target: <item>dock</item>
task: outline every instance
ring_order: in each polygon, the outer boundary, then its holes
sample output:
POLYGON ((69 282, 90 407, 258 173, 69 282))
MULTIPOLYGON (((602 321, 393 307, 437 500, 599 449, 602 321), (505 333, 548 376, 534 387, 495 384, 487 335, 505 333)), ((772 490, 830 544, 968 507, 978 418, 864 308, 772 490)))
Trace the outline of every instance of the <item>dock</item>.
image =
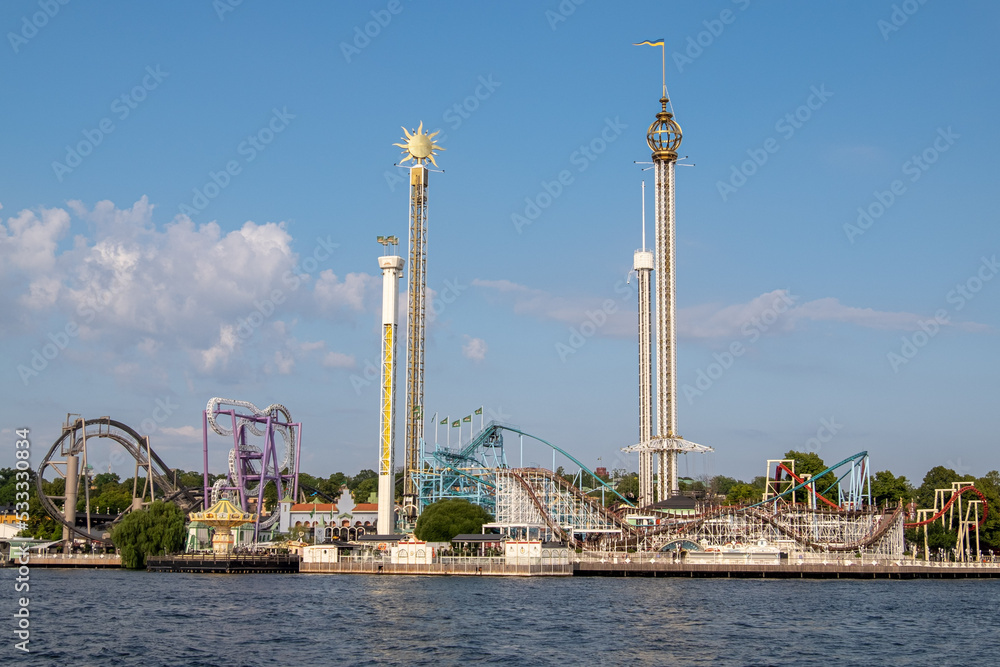
POLYGON ((574 572, 571 564, 505 564, 502 559, 478 558, 464 558, 459 562, 409 563, 383 563, 371 560, 343 561, 332 563, 301 563, 299 571, 303 573, 330 574, 407 575, 480 576, 572 576, 574 572))
POLYGON ((894 561, 859 559, 830 562, 814 562, 793 560, 753 561, 744 563, 724 562, 679 562, 661 561, 657 559, 605 561, 587 559, 573 562, 573 576, 653 577, 721 578, 802 579, 977 579, 1000 578, 1000 563, 971 563, 927 562, 906 560, 894 561))
MULTIPOLYGON (((67 568, 88 569, 121 568, 120 556, 116 554, 48 554, 40 555, 32 553, 27 565, 32 568, 67 568)), ((8 561, 5 566, 16 566, 21 564, 17 561, 8 561)))
POLYGON ((214 573, 221 574, 278 573, 299 573, 300 558, 296 555, 245 555, 179 554, 177 555, 150 557, 146 559, 147 570, 151 572, 214 573))

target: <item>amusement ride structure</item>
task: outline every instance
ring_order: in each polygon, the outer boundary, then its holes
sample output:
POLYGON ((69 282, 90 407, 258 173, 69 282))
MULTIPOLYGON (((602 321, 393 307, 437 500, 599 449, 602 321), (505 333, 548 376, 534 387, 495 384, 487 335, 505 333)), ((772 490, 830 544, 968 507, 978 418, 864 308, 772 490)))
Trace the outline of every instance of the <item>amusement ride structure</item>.
POLYGON ((399 281, 404 262, 394 251, 390 253, 389 246, 398 247, 398 238, 394 236, 379 236, 378 240, 386 249, 379 262, 383 277, 382 316, 382 338, 381 367, 378 505, 378 526, 384 535, 394 533, 395 515, 395 489, 394 466, 396 404, 395 359, 396 351, 399 281))
POLYGON ((433 141, 438 132, 425 134, 421 122, 416 131, 408 131, 404 126, 405 143, 393 144, 403 149, 401 164, 413 159, 414 163, 410 168, 409 259, 409 282, 407 320, 407 360, 405 426, 405 461, 403 503, 404 511, 409 518, 414 519, 418 511, 418 493, 414 476, 419 470, 420 439, 424 431, 424 368, 426 311, 427 207, 428 168, 424 164, 428 161, 436 167, 435 150, 444 150, 433 141))
MULTIPOLYGON (((86 419, 78 415, 68 415, 61 434, 45 455, 36 472, 35 483, 40 502, 47 514, 63 526, 63 539, 68 541, 76 536, 94 541, 108 541, 110 528, 129 512, 157 499, 175 503, 185 511, 195 510, 203 501, 198 491, 177 483, 170 469, 151 447, 148 436, 143 436, 124 423, 105 417, 86 419), (117 444, 134 462, 132 500, 130 506, 112 513, 108 507, 102 512, 91 504, 89 481, 92 471, 90 450, 96 442, 117 444), (58 496, 46 492, 45 483, 56 478, 64 479, 64 492, 58 496), (84 494, 84 506, 82 512, 78 509, 81 486, 84 494)), ((110 459, 121 457, 120 452, 112 452, 110 459)))
POLYGON ((262 409, 250 402, 216 397, 210 399, 203 413, 204 496, 212 506, 222 498, 230 498, 242 511, 254 514, 255 537, 278 522, 278 512, 263 513, 265 490, 273 484, 277 500, 289 494, 294 498, 298 493, 299 462, 301 446, 301 423, 293 423, 288 409, 277 403, 262 409), (231 437, 233 445, 228 456, 228 476, 218 480, 209 491, 209 428, 220 436, 231 437))
MULTIPOLYGON (((714 451, 680 437, 677 426, 675 172, 682 135, 666 93, 665 60, 661 107, 646 134, 654 171, 655 236, 652 250, 645 246, 645 186, 643 182, 642 247, 634 252, 633 267, 638 279, 639 441, 621 451, 639 453, 639 497, 627 498, 565 450, 514 425, 481 417, 478 432, 472 433, 473 414, 483 415, 482 407, 460 421, 443 420, 452 427, 470 423, 469 439, 452 447, 450 428, 446 445, 437 441, 437 414, 433 448, 424 440, 424 360, 425 356, 428 162, 435 167, 436 133, 404 130, 403 163, 411 160, 409 200, 409 284, 407 310, 406 387, 402 512, 409 523, 432 502, 459 497, 484 507, 495 517, 485 526, 513 539, 556 540, 584 550, 650 552, 702 551, 735 554, 754 552, 864 553, 899 559, 905 549, 903 528, 923 528, 926 553, 928 527, 937 521, 958 529, 956 550, 967 557, 989 512, 984 494, 965 481, 937 491, 934 509, 918 510, 915 522, 905 523, 904 505, 878 507, 872 502, 869 454, 863 451, 812 475, 796 470, 794 459, 768 460, 762 499, 748 504, 722 505, 711 497, 679 498, 678 454, 714 451), (553 456, 550 470, 524 460, 525 441, 553 456), (505 440, 516 436, 520 452, 519 467, 510 466, 505 440), (555 462, 558 455, 572 462, 578 472, 566 475, 555 462)), ((281 403, 261 408, 247 401, 212 397, 203 412, 204 477, 202 489, 184 488, 152 449, 148 437, 109 417, 69 419, 39 467, 34 481, 44 510, 64 527, 64 539, 76 535, 96 541, 109 539, 109 529, 126 513, 158 499, 176 503, 195 520, 217 528, 214 550, 228 554, 233 548, 232 527, 253 523, 253 540, 260 540, 280 520, 278 511, 266 512, 265 499, 298 498, 302 429, 281 403), (124 512, 101 515, 90 507, 88 445, 97 438, 118 444, 135 463, 131 505, 124 512), (227 474, 209 486, 209 430, 231 441, 227 474), (78 511, 81 482, 84 495, 84 512, 78 511), (62 489, 59 495, 45 493, 46 485, 62 489), (64 486, 50 484, 55 475, 66 480, 64 486)), ((395 532, 396 355, 400 280, 405 263, 395 236, 379 236, 384 251, 378 262, 383 275, 377 529, 383 535, 395 532)))
POLYGON ((655 234, 653 254, 645 249, 645 227, 643 223, 643 248, 635 253, 633 266, 638 275, 639 287, 639 351, 640 441, 622 451, 639 453, 640 504, 651 504, 654 499, 654 467, 656 476, 656 500, 663 500, 678 493, 677 453, 711 452, 711 448, 685 440, 677 432, 676 327, 675 316, 676 265, 675 256, 675 168, 682 139, 682 132, 669 106, 664 70, 663 94, 660 100, 661 110, 647 130, 647 144, 651 150, 654 170, 655 234), (651 309, 655 314, 656 434, 652 436, 652 370, 650 344, 651 309), (655 274, 655 294, 650 294, 650 270, 655 274), (651 298, 655 298, 655 308, 650 308, 651 298))

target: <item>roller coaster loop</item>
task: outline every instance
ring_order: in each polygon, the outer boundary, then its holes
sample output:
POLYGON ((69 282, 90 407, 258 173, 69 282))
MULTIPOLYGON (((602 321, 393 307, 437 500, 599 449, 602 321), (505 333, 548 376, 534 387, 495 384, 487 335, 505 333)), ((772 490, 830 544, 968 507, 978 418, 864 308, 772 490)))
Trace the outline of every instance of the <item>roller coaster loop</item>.
POLYGON ((983 526, 988 515, 988 503, 986 498, 981 491, 970 485, 962 488, 955 492, 949 500, 938 512, 931 517, 923 521, 910 523, 904 523, 904 528, 917 528, 929 524, 942 517, 947 510, 958 500, 961 495, 967 492, 972 492, 976 494, 982 502, 983 508, 982 516, 976 527, 979 528, 983 526))

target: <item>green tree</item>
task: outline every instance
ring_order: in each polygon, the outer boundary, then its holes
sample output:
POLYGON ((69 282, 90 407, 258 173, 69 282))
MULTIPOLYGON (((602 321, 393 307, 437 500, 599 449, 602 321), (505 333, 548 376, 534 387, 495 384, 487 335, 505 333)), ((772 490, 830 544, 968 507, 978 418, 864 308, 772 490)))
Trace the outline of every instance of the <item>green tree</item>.
POLYGON ((637 473, 630 473, 622 476, 615 487, 617 492, 629 500, 634 502, 638 499, 639 493, 639 479, 637 473))
POLYGON ((419 515, 415 529, 415 534, 418 539, 436 542, 448 542, 459 534, 468 534, 480 532, 483 524, 491 521, 493 517, 483 508, 463 499, 446 499, 431 504, 419 515))
POLYGON ((710 487, 716 494, 727 496, 731 488, 739 482, 735 478, 719 475, 712 478, 710 483, 710 487))
POLYGON ((726 501, 730 504, 751 503, 761 501, 762 490, 753 485, 742 482, 737 482, 730 487, 726 496, 726 501))
POLYGON ((367 503, 372 493, 377 493, 378 483, 377 478, 369 478, 365 479, 352 490, 352 495, 357 503, 367 503))
POLYGON ((98 508, 102 514, 108 511, 113 514, 119 513, 127 509, 131 504, 131 495, 130 491, 126 491, 119 488, 115 485, 105 485, 96 495, 92 494, 91 499, 91 510, 97 514, 98 508))
MULTIPOLYGON (((16 470, 12 468, 4 468, 0 470, 0 505, 14 505, 16 500, 17 487, 16 470)), ((30 488, 34 486, 33 479, 33 474, 30 474, 28 479, 30 488)))
POLYGON ((32 483, 30 493, 27 527, 21 531, 19 535, 45 540, 57 540, 62 538, 63 526, 49 516, 42 506, 32 483))
POLYGON ((925 508, 930 508, 934 507, 936 489, 950 489, 953 482, 960 481, 967 481, 974 482, 975 478, 970 475, 962 476, 952 469, 937 465, 926 474, 921 485, 916 491, 918 507, 925 508))
MULTIPOLYGON (((791 450, 785 454, 784 459, 791 459, 795 461, 794 471, 797 476, 803 479, 806 474, 813 478, 827 468, 822 458, 813 452, 802 452, 791 450)), ((831 472, 820 477, 816 480, 815 491, 833 502, 839 501, 835 484, 837 477, 831 472)), ((796 491, 796 497, 802 500, 805 496, 796 491)))
MULTIPOLYGON (((980 529, 981 549, 985 552, 991 549, 995 551, 1000 550, 1000 472, 994 470, 989 472, 984 476, 976 480, 975 485, 986 497, 988 505, 987 517, 985 523, 980 529)), ((967 493, 964 498, 973 499, 967 493)), ((982 508, 980 508, 980 516, 982 516, 982 508)))
POLYGON ((890 470, 876 472, 872 477, 871 484, 872 502, 877 505, 881 505, 886 502, 890 505, 897 505, 901 500, 905 504, 913 498, 915 491, 905 476, 896 477, 890 470))
POLYGON ((359 473, 350 479, 347 484, 349 489, 353 492, 359 485, 369 479, 374 479, 377 481, 378 476, 376 472, 370 469, 362 469, 359 473))
POLYGON ((120 552, 123 566, 130 569, 143 569, 147 557, 175 552, 183 548, 185 536, 185 518, 183 512, 175 505, 157 500, 146 509, 132 512, 113 528, 111 535, 113 542, 120 552))
MULTIPOLYGON (((336 492, 343 485, 347 484, 349 478, 342 472, 337 472, 330 475, 327 481, 328 492, 336 492)), ((335 496, 337 494, 333 493, 331 494, 335 496)))

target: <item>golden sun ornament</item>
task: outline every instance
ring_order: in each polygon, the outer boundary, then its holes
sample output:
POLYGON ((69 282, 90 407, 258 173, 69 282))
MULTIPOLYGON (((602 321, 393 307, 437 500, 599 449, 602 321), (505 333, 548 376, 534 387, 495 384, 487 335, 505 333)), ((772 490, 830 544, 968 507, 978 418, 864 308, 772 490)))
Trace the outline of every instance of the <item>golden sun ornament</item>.
POLYGON ((400 161, 400 165, 412 159, 418 164, 422 164, 425 160, 429 160, 437 168, 434 150, 446 150, 435 143, 434 138, 441 130, 428 134, 423 133, 422 120, 417 130, 412 133, 403 127, 406 143, 398 143, 392 144, 403 149, 404 158, 400 161))

